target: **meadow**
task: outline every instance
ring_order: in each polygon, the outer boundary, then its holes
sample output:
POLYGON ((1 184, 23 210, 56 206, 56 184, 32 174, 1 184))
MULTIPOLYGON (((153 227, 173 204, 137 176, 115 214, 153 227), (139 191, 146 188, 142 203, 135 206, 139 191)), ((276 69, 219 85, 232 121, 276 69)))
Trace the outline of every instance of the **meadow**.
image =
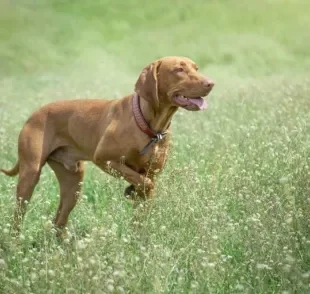
POLYGON ((91 1, 30 0, 18 1, 0 0, 0 167, 11 168, 17 159, 17 138, 22 125, 31 113, 45 103, 61 99, 82 98, 119 98, 132 92, 141 69, 156 58, 168 55, 185 55, 197 62, 201 71, 217 82, 208 99, 209 109, 204 112, 177 111, 172 123, 172 146, 169 160, 157 183, 156 197, 148 213, 133 208, 122 195, 127 183, 108 176, 91 164, 87 163, 83 193, 77 206, 71 214, 67 239, 57 240, 51 221, 58 205, 58 186, 54 175, 48 167, 44 167, 39 184, 29 204, 21 235, 13 238, 10 233, 15 196, 16 179, 0 175, 0 293, 68 293, 283 293, 310 293, 310 16, 310 2, 306 0, 246 0, 140 1, 105 0, 91 1))

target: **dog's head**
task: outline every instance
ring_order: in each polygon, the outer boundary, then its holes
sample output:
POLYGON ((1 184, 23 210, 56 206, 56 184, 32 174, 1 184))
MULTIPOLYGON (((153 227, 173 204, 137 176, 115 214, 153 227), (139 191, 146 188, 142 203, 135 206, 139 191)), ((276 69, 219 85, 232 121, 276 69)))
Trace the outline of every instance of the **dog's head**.
POLYGON ((136 93, 142 98, 150 102, 156 108, 169 105, 170 106, 181 107, 193 111, 207 109, 207 103, 202 97, 207 96, 214 86, 214 82, 207 77, 199 73, 197 65, 191 60, 185 57, 165 57, 155 61, 143 69, 136 83, 135 88, 136 93))

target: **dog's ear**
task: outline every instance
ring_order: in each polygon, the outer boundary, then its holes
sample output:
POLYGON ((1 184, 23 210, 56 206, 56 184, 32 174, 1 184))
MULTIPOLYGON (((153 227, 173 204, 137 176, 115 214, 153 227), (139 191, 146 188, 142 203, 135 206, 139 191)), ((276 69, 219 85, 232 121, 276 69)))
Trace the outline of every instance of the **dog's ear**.
POLYGON ((153 106, 153 107, 157 108, 159 107, 158 88, 158 84, 157 77, 159 69, 161 62, 159 61, 155 61, 143 69, 135 85, 135 92, 142 98, 150 102, 153 106))

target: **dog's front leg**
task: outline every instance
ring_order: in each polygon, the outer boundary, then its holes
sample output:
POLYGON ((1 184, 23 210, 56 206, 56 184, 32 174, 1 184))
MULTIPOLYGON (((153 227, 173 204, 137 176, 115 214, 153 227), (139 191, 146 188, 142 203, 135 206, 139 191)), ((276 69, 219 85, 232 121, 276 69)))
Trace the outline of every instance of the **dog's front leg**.
POLYGON ((111 175, 115 177, 122 177, 128 182, 133 185, 139 198, 145 199, 144 200, 153 198, 154 190, 154 185, 151 179, 145 176, 138 173, 123 163, 118 162, 114 161, 108 161, 96 156, 94 158, 94 163, 104 171, 111 175))

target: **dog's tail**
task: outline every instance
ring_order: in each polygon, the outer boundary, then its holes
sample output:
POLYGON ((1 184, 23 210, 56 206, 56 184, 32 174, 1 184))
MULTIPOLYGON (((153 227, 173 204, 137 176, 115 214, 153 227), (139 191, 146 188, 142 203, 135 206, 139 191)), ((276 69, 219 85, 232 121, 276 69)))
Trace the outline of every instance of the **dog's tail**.
POLYGON ((17 175, 19 172, 19 161, 17 161, 17 162, 13 168, 9 170, 7 170, 0 168, 0 171, 7 175, 8 176, 12 177, 17 175))

